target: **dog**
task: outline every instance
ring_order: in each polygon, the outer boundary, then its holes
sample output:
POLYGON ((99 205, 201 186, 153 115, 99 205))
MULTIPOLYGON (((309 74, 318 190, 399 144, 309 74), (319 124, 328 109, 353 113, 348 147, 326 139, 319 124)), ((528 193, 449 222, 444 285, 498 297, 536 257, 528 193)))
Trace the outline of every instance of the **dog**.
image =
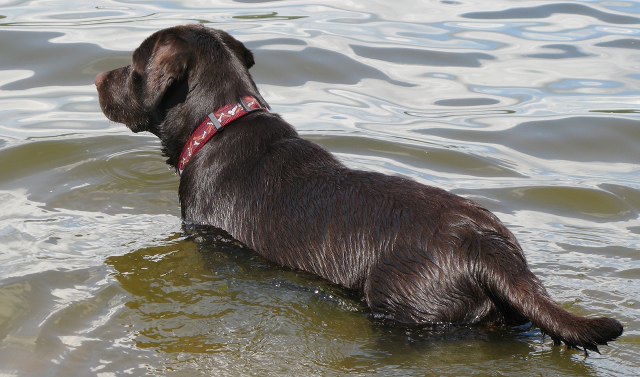
POLYGON ((204 224, 223 229, 268 260, 287 267, 310 272, 361 294, 372 312, 396 323, 427 326, 484 324, 519 325, 531 322, 557 344, 599 352, 597 347, 622 335, 623 325, 613 318, 585 318, 571 314, 553 301, 537 277, 529 270, 523 251, 514 236, 494 215, 471 200, 404 178, 348 168, 320 146, 301 138, 291 125, 269 109, 248 70, 255 64, 252 52, 228 33, 198 25, 184 25, 161 30, 150 36, 135 51, 130 65, 95 76, 101 109, 111 121, 125 124, 132 132, 150 132, 159 138, 168 164, 180 173, 179 195, 182 219, 188 224, 204 224))

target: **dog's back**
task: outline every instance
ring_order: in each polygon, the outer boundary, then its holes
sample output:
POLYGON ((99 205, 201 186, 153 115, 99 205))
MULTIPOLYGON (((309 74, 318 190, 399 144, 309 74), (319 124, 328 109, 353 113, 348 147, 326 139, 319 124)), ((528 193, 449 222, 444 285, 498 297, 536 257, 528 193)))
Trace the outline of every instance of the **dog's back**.
POLYGON ((314 273, 340 285, 362 292, 371 309, 399 322, 417 324, 466 324, 491 322, 518 325, 530 320, 556 341, 593 350, 620 335, 623 327, 616 321, 608 318, 587 319, 572 315, 553 302, 540 282, 529 270, 523 253, 515 238, 493 214, 471 201, 439 189, 404 178, 348 169, 322 148, 297 136, 293 128, 278 116, 271 114, 259 114, 236 125, 217 140, 210 153, 204 154, 197 175, 186 174, 180 184, 186 220, 207 223, 224 229, 268 259, 282 265, 314 273), (201 180, 203 174, 211 178, 210 184, 197 193, 195 180, 201 180), (191 203, 200 202, 207 194, 214 202, 204 207, 191 203))

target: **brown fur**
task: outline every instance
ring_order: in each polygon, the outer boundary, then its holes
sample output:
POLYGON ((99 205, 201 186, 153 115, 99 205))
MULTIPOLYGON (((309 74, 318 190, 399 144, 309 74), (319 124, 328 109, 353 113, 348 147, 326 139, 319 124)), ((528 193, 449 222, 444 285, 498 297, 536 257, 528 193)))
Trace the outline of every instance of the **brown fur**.
MULTIPOLYGON (((515 238, 495 216, 472 201, 404 178, 349 169, 321 147, 299 137, 295 129, 276 114, 262 112, 251 114, 233 123, 206 145, 189 164, 181 177, 179 192, 184 222, 210 225, 223 229, 267 259, 285 266, 311 272, 361 293, 373 312, 402 323, 415 324, 468 324, 487 323, 520 324, 531 321, 558 342, 593 350, 623 334, 622 324, 611 318, 584 318, 571 314, 553 302, 540 282, 528 268, 523 252, 515 238)), ((160 137, 168 163, 175 168, 180 152, 190 135, 207 114, 246 95, 256 96, 266 106, 248 71, 254 62, 252 53, 227 33, 198 26, 181 26, 159 31, 150 37, 134 52, 132 65, 98 75, 96 82, 103 111, 112 120, 124 123, 135 132, 148 131, 160 137)))

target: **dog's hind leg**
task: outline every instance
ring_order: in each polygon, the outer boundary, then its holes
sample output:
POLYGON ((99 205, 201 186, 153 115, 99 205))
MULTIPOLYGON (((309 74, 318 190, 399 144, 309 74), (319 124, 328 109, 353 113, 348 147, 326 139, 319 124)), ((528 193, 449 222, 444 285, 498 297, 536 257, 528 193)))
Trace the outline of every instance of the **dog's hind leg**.
MULTIPOLYGON (((365 299, 373 312, 402 323, 430 325, 467 324, 483 322, 494 318, 495 310, 493 303, 478 284, 470 279, 467 263, 462 260, 435 260, 425 257, 426 253, 421 250, 405 250, 381 258, 370 270, 364 288, 365 299)), ((442 245, 434 245, 431 247, 442 247, 442 245)))

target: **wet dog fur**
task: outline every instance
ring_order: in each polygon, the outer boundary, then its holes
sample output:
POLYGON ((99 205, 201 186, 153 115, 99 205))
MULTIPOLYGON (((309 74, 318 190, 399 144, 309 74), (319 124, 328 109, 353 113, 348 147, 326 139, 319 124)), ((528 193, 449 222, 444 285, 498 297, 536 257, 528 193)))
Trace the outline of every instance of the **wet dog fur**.
MULTIPOLYGON (((531 321, 556 342, 592 351, 621 335, 624 327, 612 318, 585 318, 571 314, 552 300, 539 280, 528 268, 522 249, 510 231, 491 213, 474 202, 437 188, 421 184, 409 179, 347 168, 330 153, 314 143, 301 138, 292 126, 275 113, 254 112, 233 123, 206 145, 187 166, 180 178, 179 196, 183 220, 187 223, 206 224, 223 229, 267 259, 281 265, 310 272, 362 294, 372 312, 402 323, 421 325, 490 323, 517 325, 531 321)), ((209 113, 246 95, 254 96, 267 107, 248 71, 254 64, 253 54, 240 42, 225 32, 194 25, 185 25, 162 30, 151 35, 133 54, 133 64, 97 75, 96 81, 102 110, 109 119, 125 124, 134 132, 148 131, 160 138, 168 164, 176 169, 181 151, 191 134, 209 113)))

